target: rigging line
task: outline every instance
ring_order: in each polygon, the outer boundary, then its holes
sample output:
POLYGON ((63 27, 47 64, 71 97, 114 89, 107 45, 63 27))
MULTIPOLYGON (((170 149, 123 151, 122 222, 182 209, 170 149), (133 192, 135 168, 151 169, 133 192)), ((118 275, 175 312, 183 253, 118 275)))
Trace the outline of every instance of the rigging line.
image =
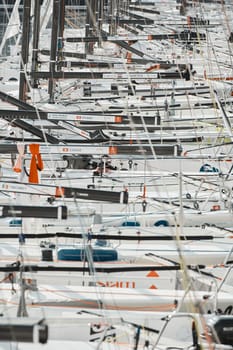
MULTIPOLYGON (((180 208, 180 203, 177 203, 171 199, 169 200, 160 199, 156 198, 152 198, 154 201, 165 204, 170 204, 168 205, 180 208)), ((184 209, 193 209, 193 208, 187 205, 182 205, 184 209)))
MULTIPOLYGON (((220 230, 225 232, 233 234, 233 230, 231 230, 227 228, 222 227, 215 224, 212 224, 214 225, 210 225, 214 227, 215 227, 220 230)), ((210 226, 209 224, 205 224, 206 227, 210 226)))
POLYGON ((217 288, 217 293, 220 292, 223 286, 227 279, 227 278, 231 272, 233 268, 233 265, 232 265, 230 266, 229 266, 226 272, 224 277, 223 277, 221 282, 217 288))
POLYGON ((215 60, 208 59, 208 62, 210 65, 210 71, 214 71, 214 67, 212 65, 211 67, 212 62, 215 62, 217 65, 219 75, 221 76, 221 67, 218 59, 217 56, 215 48, 212 42, 211 43, 211 38, 208 34, 210 33, 208 31, 207 33, 207 37, 210 43, 207 47, 209 50, 209 46, 211 49, 211 53, 213 53, 215 60))
MULTIPOLYGON (((200 182, 201 185, 205 184, 210 185, 212 185, 218 188, 220 187, 220 185, 214 182, 204 180, 204 183, 202 178, 198 178, 191 176, 193 175, 188 175, 184 174, 183 177, 183 178, 187 178, 195 182, 196 181, 200 182)), ((185 183, 190 184, 194 186, 196 186, 195 183, 191 182, 187 181, 189 180, 184 179, 185 183)), ((174 177, 178 177, 178 174, 176 173, 173 174, 174 177)), ((204 191, 208 191, 210 189, 208 188, 204 188, 204 191)))
POLYGON ((225 127, 227 131, 228 132, 231 139, 232 140, 233 140, 233 136, 231 124, 229 119, 226 113, 222 103, 219 98, 217 93, 215 89, 213 92, 218 106, 221 112, 225 127))
MULTIPOLYGON (((218 144, 216 144, 208 146, 203 146, 199 148, 196 148, 188 150, 185 151, 185 156, 187 153, 196 152, 194 151, 199 151, 207 149, 211 149, 217 147, 221 148, 223 146, 233 145, 233 141, 229 141, 231 142, 225 142, 218 144)), ((226 156, 227 158, 227 155, 226 156)))

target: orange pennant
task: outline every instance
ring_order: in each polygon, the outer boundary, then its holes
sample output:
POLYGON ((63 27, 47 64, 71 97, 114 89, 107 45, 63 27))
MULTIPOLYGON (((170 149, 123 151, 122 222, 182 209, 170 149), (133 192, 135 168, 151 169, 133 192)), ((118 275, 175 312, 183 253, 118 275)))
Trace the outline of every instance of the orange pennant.
POLYGON ((145 276, 148 277, 159 277, 159 275, 156 271, 152 270, 145 276))
POLYGON ((148 288, 151 289, 156 289, 158 288, 154 285, 152 285, 148 288))
POLYGON ((65 191, 63 187, 56 187, 55 193, 55 197, 60 197, 64 196, 64 193, 65 191))

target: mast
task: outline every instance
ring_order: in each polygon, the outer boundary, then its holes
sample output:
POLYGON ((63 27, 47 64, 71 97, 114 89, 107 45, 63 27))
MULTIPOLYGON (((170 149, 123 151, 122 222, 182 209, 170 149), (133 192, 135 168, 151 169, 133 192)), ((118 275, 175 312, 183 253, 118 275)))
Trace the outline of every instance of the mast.
POLYGON ((104 5, 103 0, 101 0, 97 2, 97 15, 96 13, 97 21, 97 29, 99 34, 101 35, 103 21, 104 11, 104 5))
POLYGON ((19 94, 19 99, 25 102, 26 100, 27 85, 26 76, 26 71, 28 62, 29 48, 30 23, 31 1, 32 0, 24 0, 23 9, 23 19, 22 40, 22 49, 21 53, 20 72, 19 94))
POLYGON ((57 68, 60 72, 62 66, 63 56, 63 43, 64 37, 63 39, 64 29, 65 11, 65 0, 60 0, 60 6, 59 19, 58 38, 58 47, 57 58, 58 64, 57 68))
MULTIPOLYGON (((97 0, 87 0, 86 3, 86 20, 85 37, 95 36, 97 34, 96 31, 96 24, 97 4, 97 0)), ((91 54, 93 53, 93 47, 94 43, 92 42, 87 42, 85 45, 85 52, 91 54)))
POLYGON ((111 0, 109 6, 109 20, 110 24, 109 29, 109 34, 111 35, 115 35, 116 33, 116 20, 117 4, 117 0, 111 0))
MULTIPOLYGON (((39 43, 40 23, 40 8, 41 6, 40 1, 34 1, 34 14, 33 33, 33 41, 32 60, 32 64, 31 71, 33 72, 38 70, 38 47, 39 43)), ((36 79, 32 76, 31 84, 33 88, 37 88, 38 86, 38 80, 36 79)))
POLYGON ((50 103, 54 103, 54 76, 56 64, 57 48, 58 35, 59 19, 59 10, 60 0, 53 0, 53 8, 52 25, 51 42, 50 61, 50 65, 49 70, 50 68, 50 75, 48 83, 48 91, 50 98, 50 103))

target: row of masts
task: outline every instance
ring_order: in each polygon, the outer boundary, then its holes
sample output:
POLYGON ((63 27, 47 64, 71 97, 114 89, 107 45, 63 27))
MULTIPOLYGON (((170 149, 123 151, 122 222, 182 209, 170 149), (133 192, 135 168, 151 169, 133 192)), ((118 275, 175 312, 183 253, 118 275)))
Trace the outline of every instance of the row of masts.
MULTIPOLYGON (((19 99, 23 101, 27 101, 28 84, 26 75, 26 71, 29 63, 29 51, 30 33, 32 33, 32 48, 31 77, 30 84, 32 88, 38 87, 38 79, 33 76, 33 72, 37 72, 39 61, 38 57, 39 49, 40 28, 41 8, 42 4, 38 1, 24 0, 23 7, 22 32, 21 64, 20 71, 19 99), (33 11, 33 23, 31 23, 31 17, 30 15, 33 11)), ((129 1, 115 0, 107 2, 103 0, 86 0, 85 38, 99 37, 101 43, 102 28, 104 21, 109 23, 109 35, 115 35, 117 31, 120 7, 125 13, 129 5, 129 1)), ((52 16, 51 23, 52 27, 51 32, 50 55, 48 86, 48 91, 50 99, 50 103, 54 103, 54 93, 55 81, 54 76, 56 72, 61 71, 63 57, 64 35, 65 22, 66 2, 65 0, 53 0, 52 5, 52 16)), ((85 44, 85 54, 93 54, 93 47, 95 42, 88 40, 85 44)))

